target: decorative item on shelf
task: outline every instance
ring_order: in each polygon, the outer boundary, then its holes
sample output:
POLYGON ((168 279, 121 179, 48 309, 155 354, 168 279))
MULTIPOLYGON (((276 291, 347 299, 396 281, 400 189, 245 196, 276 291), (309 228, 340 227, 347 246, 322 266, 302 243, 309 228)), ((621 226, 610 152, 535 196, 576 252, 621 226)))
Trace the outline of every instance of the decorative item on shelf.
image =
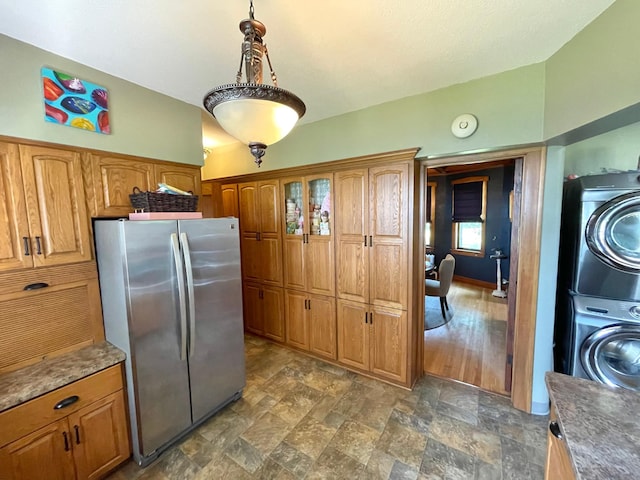
POLYGON ((136 213, 151 212, 196 212, 198 201, 198 196, 194 195, 190 192, 184 192, 174 187, 164 184, 160 184, 160 190, 153 192, 149 191, 143 192, 137 187, 133 187, 133 193, 129 195, 131 203, 136 213), (165 193, 171 191, 176 193, 165 193))
POLYGON ((277 77, 272 67, 267 48, 262 39, 266 33, 266 26, 255 19, 253 1, 250 0, 249 19, 241 20, 240 29, 244 34, 240 66, 236 76, 236 83, 219 86, 208 92, 204 98, 204 106, 217 120, 223 129, 242 142, 247 144, 259 168, 268 145, 278 142, 288 134, 306 111, 305 105, 300 98, 292 93, 277 86, 277 77), (268 61, 273 86, 262 83, 263 66, 262 61, 263 54, 268 61), (241 83, 243 63, 245 68, 246 83, 241 83))

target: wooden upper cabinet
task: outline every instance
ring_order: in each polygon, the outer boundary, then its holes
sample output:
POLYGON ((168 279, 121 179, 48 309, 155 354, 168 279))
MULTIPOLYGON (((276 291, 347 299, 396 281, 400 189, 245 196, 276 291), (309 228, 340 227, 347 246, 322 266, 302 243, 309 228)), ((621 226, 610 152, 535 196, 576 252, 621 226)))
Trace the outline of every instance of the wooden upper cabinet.
POLYGON ((238 186, 235 184, 230 184, 226 185, 222 185, 221 189, 222 203, 222 217, 228 217, 230 216, 238 218, 239 217, 238 196, 238 186))
POLYGON ((238 189, 240 228, 242 232, 251 233, 258 233, 260 229, 260 222, 259 201, 256 182, 240 183, 238 189))
POLYGON ((409 181, 408 176, 409 164, 403 163, 388 166, 374 167, 369 170, 369 196, 371 213, 369 219, 369 272, 371 280, 369 284, 369 302, 376 305, 402 309, 406 309, 408 302, 408 260, 409 240, 408 236, 409 208, 409 181))
POLYGON ((359 169, 354 171, 339 172, 335 174, 335 190, 336 206, 340 211, 335 223, 336 227, 336 274, 337 294, 339 298, 366 303, 369 301, 369 258, 368 239, 369 209, 368 169, 359 169))
POLYGON ((279 180, 242 183, 238 185, 238 190, 241 237, 243 276, 245 280, 259 281, 272 286, 282 286, 283 273, 282 266, 282 241, 280 233, 280 217, 279 213, 280 203, 279 180))
POLYGON ((5 271, 33 267, 32 255, 26 255, 30 247, 29 230, 24 194, 18 146, 14 144, 0 143, 0 258, 0 271, 5 271))
POLYGON ((0 143, 0 181, 2 188, 3 205, 0 209, 0 239, 0 272, 23 268, 49 266, 91 260, 90 232, 89 219, 87 214, 80 157, 77 152, 48 148, 0 143))
POLYGON ((143 192, 156 190, 157 186, 155 180, 153 163, 138 161, 115 157, 87 154, 91 165, 95 196, 96 216, 126 216, 133 211, 129 196, 136 186, 143 192))
POLYGON ((333 234, 334 216, 332 207, 333 201, 333 174, 328 173, 303 177, 285 179, 281 181, 284 204, 282 213, 285 276, 285 287, 304 290, 316 294, 334 296, 335 290, 334 233, 333 234))
MULTIPOLYGON (((201 167, 196 165, 174 164, 155 164, 154 168, 156 183, 164 183, 187 192, 191 192, 195 195, 200 195, 201 191, 201 167)), ((154 189, 158 187, 155 185, 154 189)))

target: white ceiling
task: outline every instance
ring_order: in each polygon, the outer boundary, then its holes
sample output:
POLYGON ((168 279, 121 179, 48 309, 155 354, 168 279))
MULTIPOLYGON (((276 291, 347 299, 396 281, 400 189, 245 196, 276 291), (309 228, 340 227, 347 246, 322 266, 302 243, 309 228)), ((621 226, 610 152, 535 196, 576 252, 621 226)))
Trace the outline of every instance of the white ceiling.
MULTIPOLYGON (((267 26, 265 39, 280 86, 295 93, 306 103, 307 111, 302 124, 546 60, 611 4, 615 0, 367 0, 254 0, 255 17, 267 26)), ((233 83, 240 61, 240 47, 243 37, 237 26, 241 20, 248 17, 249 0, 88 0, 0 0, 0 33, 200 107, 205 93, 220 84, 233 83)), ((220 133, 211 117, 205 114, 205 145, 232 142, 231 138, 220 133)))

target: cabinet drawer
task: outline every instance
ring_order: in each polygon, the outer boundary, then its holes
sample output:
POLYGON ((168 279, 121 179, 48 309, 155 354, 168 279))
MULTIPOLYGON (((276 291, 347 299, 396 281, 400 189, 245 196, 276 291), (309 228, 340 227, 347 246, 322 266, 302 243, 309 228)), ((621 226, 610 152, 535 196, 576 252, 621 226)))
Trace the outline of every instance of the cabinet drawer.
POLYGON ((5 445, 55 421, 59 420, 80 409, 106 396, 123 388, 122 371, 121 363, 60 388, 13 408, 0 413, 0 447, 5 445), (64 408, 54 409, 55 405, 62 400, 73 396, 78 396, 78 401, 64 408))

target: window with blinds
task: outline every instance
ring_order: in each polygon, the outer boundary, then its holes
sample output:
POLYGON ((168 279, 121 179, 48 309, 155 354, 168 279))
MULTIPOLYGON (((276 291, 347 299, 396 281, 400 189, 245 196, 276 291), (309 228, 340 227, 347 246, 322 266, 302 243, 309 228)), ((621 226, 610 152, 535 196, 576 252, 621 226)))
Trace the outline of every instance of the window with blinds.
POLYGON ((429 248, 434 246, 435 230, 434 226, 435 218, 436 190, 437 182, 428 182, 426 187, 425 226, 425 247, 429 248))
POLYGON ((479 256, 484 255, 485 235, 486 202, 488 177, 469 177, 452 181, 452 240, 453 250, 459 253, 479 256))

